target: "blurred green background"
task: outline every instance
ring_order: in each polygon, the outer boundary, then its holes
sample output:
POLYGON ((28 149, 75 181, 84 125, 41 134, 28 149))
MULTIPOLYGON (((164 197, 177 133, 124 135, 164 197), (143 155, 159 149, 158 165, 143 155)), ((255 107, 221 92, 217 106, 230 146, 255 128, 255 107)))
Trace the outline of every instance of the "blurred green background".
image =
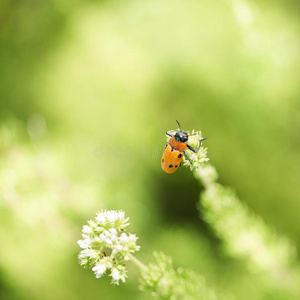
POLYGON ((138 270, 129 263, 129 281, 118 287, 111 286, 107 277, 97 280, 92 271, 81 268, 77 260, 79 248, 76 242, 81 237, 81 227, 101 209, 123 209, 131 220, 129 231, 138 234, 142 248, 137 257, 145 263, 152 261, 152 250, 163 251, 173 258, 175 266, 190 268, 203 274, 210 286, 233 295, 238 299, 291 299, 289 295, 269 288, 263 275, 250 273, 241 261, 226 257, 222 251, 220 242, 198 215, 196 207, 201 189, 189 169, 182 168, 171 176, 162 172, 160 162, 167 130, 176 129, 176 118, 185 130, 202 129, 211 162, 218 170, 221 184, 233 187, 242 200, 280 234, 289 237, 300 248, 299 188, 300 170, 300 104, 299 100, 300 58, 300 7, 298 1, 239 1, 170 0, 90 1, 68 0, 22 1, 0 0, 0 238, 0 299, 152 299, 151 295, 137 290, 138 270))

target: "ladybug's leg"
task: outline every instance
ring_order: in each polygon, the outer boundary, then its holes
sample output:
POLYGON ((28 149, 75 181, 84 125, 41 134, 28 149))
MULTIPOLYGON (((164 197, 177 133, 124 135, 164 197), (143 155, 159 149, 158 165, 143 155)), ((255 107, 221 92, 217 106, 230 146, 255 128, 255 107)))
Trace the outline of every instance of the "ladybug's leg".
POLYGON ((200 147, 199 146, 197 150, 196 150, 191 146, 188 144, 187 143, 187 148, 193 152, 195 153, 198 152, 198 151, 200 147))
POLYGON ((196 150, 191 146, 188 144, 187 145, 188 149, 189 149, 195 153, 197 153, 199 150, 201 146, 201 142, 202 140, 206 140, 206 138, 203 138, 199 139, 199 144, 197 150, 196 150))
POLYGON ((185 157, 189 162, 193 167, 193 163, 192 162, 186 153, 186 151, 183 151, 185 157))

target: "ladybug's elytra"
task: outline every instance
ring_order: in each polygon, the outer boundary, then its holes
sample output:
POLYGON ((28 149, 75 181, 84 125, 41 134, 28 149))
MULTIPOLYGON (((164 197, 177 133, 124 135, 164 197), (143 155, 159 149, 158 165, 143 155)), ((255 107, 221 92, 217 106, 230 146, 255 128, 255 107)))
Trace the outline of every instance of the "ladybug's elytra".
POLYGON ((161 161, 161 166, 163 171, 167 173, 174 173, 178 168, 181 164, 182 159, 183 155, 191 162, 185 151, 187 148, 197 154, 201 146, 201 141, 207 138, 203 138, 199 139, 199 144, 197 149, 195 149, 187 143, 189 135, 188 133, 181 130, 180 123, 176 120, 179 126, 179 130, 173 130, 167 131, 166 135, 170 137, 163 154, 161 161))

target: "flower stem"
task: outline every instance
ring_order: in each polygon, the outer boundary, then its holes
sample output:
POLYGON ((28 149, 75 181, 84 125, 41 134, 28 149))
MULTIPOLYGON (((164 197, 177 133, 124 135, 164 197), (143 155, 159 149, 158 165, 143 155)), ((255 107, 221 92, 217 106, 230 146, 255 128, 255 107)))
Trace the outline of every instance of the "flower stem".
POLYGON ((128 254, 128 255, 133 263, 134 263, 141 269, 145 271, 149 270, 148 269, 147 266, 142 263, 141 261, 136 258, 131 254, 128 254))

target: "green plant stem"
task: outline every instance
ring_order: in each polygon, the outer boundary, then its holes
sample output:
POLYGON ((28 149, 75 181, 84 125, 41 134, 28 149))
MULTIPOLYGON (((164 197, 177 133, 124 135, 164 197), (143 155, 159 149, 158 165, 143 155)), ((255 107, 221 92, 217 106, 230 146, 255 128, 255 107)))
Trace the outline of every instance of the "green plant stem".
POLYGON ((142 263, 141 261, 136 258, 131 254, 128 254, 128 257, 129 255, 131 261, 136 264, 139 268, 145 271, 149 270, 148 269, 147 266, 142 263))

